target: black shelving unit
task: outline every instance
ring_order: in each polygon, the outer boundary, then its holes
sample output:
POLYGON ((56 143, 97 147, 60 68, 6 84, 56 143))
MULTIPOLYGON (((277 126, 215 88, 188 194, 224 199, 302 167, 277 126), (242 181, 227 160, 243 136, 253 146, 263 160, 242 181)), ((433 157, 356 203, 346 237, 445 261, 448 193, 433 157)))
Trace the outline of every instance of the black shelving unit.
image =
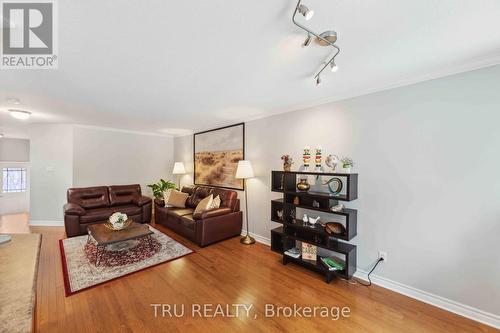
POLYGON ((276 252, 281 253, 283 257, 283 265, 291 262, 320 273, 325 277, 327 284, 337 275, 347 279, 351 278, 356 270, 356 256, 357 250, 356 246, 346 242, 353 239, 357 234, 357 210, 347 208, 334 212, 329 209, 341 201, 351 201, 358 198, 358 174, 311 172, 271 171, 271 185, 272 191, 282 193, 282 198, 271 201, 271 220, 278 223, 282 223, 281 227, 276 228, 271 231, 271 249, 276 252), (345 269, 341 271, 329 271, 318 258, 314 261, 291 257, 284 254, 285 250, 295 247, 296 241, 308 243, 341 255, 344 259, 345 269), (325 232, 323 226, 318 224, 313 226, 297 218, 296 213, 297 208, 321 212, 344 217, 345 235, 331 235, 325 232), (345 190, 338 194, 332 194, 328 192, 312 191, 299 191, 296 187, 299 176, 316 177, 337 177, 341 179, 345 190), (279 218, 278 211, 283 212, 279 218))

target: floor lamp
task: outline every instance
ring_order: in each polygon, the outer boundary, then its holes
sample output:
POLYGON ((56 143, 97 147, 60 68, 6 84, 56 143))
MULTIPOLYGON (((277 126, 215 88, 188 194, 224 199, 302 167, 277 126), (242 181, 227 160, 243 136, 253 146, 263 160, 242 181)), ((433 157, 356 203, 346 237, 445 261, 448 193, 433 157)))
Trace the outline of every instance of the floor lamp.
POLYGON ((246 160, 240 160, 238 163, 236 174, 235 178, 239 179, 243 179, 244 190, 245 202, 246 226, 246 235, 240 239, 240 243, 247 245, 254 244, 256 240, 249 235, 249 226, 248 211, 249 209, 247 199, 247 194, 246 179, 254 177, 254 173, 250 161, 246 160))
POLYGON ((181 190, 180 185, 180 180, 181 176, 180 175, 183 175, 186 174, 185 168, 183 162, 176 162, 175 161, 174 166, 172 173, 174 175, 179 175, 178 177, 178 187, 179 191, 181 190))

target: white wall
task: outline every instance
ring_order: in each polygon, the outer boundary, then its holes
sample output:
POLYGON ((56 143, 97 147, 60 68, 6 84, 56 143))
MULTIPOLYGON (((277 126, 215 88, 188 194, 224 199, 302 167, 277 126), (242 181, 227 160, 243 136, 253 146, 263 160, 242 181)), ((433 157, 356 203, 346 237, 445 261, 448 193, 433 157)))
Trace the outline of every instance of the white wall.
POLYGON ((28 139, 6 138, 0 138, 0 162, 29 162, 29 155, 30 147, 28 139))
POLYGON ((160 178, 172 179, 173 157, 173 138, 167 137, 116 131, 85 127, 75 126, 74 131, 74 148, 73 181, 74 187, 80 187, 101 185, 140 184, 145 195, 152 195, 151 191, 146 184, 156 183, 160 178))
POLYGON ((194 183, 193 174, 194 170, 193 157, 193 136, 174 137, 174 162, 184 162, 185 168, 187 174, 178 176, 180 179, 181 189, 183 185, 189 185, 194 183))
MULTIPOLYGON (((257 177, 249 182, 250 231, 270 239, 270 230, 278 225, 270 221, 270 200, 280 196, 270 191, 270 171, 282 169, 280 155, 290 152, 296 161, 295 170, 301 163, 301 150, 306 144, 312 147, 322 145, 324 156, 330 153, 352 156, 356 164, 354 171, 359 173, 359 199, 346 205, 358 209, 358 236, 353 240, 358 246, 358 267, 366 270, 376 261, 378 250, 388 251, 388 261, 377 268, 376 274, 384 278, 500 316, 500 179, 495 176, 500 166, 500 93, 500 65, 480 70, 355 98, 318 107, 279 115, 246 123, 246 158, 252 161, 257 177)), ((192 164, 192 137, 184 137, 175 139, 175 156, 192 164)))
POLYGON ((30 127, 30 142, 31 146, 30 153, 31 167, 30 224, 62 224, 63 218, 63 212, 62 208, 66 200, 66 190, 72 186, 73 176, 73 127, 70 125, 34 125, 30 127))

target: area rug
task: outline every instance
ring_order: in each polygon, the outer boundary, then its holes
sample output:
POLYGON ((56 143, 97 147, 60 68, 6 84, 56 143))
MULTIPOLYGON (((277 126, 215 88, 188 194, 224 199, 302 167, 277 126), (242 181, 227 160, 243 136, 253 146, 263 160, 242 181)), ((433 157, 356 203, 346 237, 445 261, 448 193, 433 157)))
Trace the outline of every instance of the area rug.
POLYGON ((143 239, 136 241, 138 243, 134 247, 118 251, 114 250, 105 250, 104 254, 100 256, 100 261, 98 266, 95 265, 95 255, 96 247, 94 242, 87 243, 88 236, 81 236, 64 239, 59 240, 61 255, 65 289, 66 296, 120 277, 166 262, 182 257, 193 252, 193 251, 152 227, 149 227, 153 233, 150 240, 143 239))

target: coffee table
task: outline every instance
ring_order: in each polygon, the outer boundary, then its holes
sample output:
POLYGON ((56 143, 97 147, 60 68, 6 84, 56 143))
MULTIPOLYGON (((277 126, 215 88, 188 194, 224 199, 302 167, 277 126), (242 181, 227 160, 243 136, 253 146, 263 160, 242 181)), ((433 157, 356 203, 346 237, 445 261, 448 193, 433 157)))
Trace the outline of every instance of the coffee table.
POLYGON ((131 248, 137 245, 139 239, 145 238, 148 244, 152 247, 152 240, 151 236, 153 233, 149 228, 147 224, 140 224, 133 221, 127 228, 117 231, 108 229, 104 224, 95 224, 88 226, 88 233, 87 244, 94 238, 96 245, 95 266, 98 266, 106 247, 113 247, 113 250, 120 251, 131 248))

